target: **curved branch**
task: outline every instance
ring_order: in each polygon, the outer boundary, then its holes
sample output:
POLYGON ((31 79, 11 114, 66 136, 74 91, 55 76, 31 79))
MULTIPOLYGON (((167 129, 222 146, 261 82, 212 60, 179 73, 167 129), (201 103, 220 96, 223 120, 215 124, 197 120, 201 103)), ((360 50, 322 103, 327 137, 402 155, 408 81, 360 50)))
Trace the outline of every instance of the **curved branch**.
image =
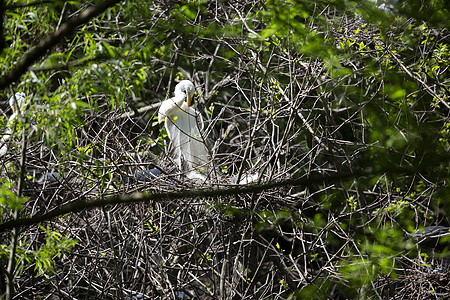
POLYGON ((77 27, 88 22, 89 20, 103 12, 103 11, 119 2, 119 0, 104 0, 91 7, 87 8, 81 13, 60 26, 58 30, 48 35, 42 40, 40 41, 38 45, 25 54, 22 58, 13 68, 6 72, 6 74, 0 78, 0 90, 19 79, 21 75, 25 73, 31 65, 41 57, 45 55, 49 49, 61 42, 63 38, 72 33, 75 29, 77 27))

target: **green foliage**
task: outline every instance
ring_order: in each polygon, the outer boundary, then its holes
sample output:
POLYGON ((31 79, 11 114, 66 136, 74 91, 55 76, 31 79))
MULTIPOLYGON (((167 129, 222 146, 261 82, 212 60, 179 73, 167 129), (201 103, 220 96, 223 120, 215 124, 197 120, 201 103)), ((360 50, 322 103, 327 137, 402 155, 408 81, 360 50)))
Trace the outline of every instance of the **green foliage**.
MULTIPOLYGON (((448 118, 450 63, 448 6, 444 0, 400 2, 387 9, 378 8, 376 1, 313 1, 275 0, 251 3, 229 3, 225 1, 123 1, 76 30, 35 64, 8 90, 0 91, 0 97, 5 101, 16 92, 26 92, 31 103, 12 129, 9 152, 1 171, 5 177, 0 192, 0 215, 6 221, 14 210, 28 216, 33 207, 15 193, 19 136, 25 129, 30 146, 28 171, 38 174, 56 168, 60 170, 70 169, 77 179, 71 187, 82 186, 74 199, 130 193, 125 178, 132 177, 136 170, 149 164, 145 152, 157 156, 169 146, 167 132, 157 121, 156 108, 127 118, 122 115, 170 97, 176 80, 192 79, 198 88, 195 101, 207 120, 206 128, 215 145, 217 168, 225 178, 247 167, 273 180, 321 175, 338 177, 280 191, 277 199, 270 191, 250 196, 238 195, 233 199, 217 197, 215 209, 222 214, 215 229, 232 224, 238 238, 222 243, 236 246, 233 268, 239 271, 232 280, 244 279, 240 284, 244 292, 264 293, 258 284, 265 281, 260 276, 274 273, 270 280, 280 291, 280 297, 307 299, 332 297, 340 293, 351 299, 363 291, 372 296, 371 284, 381 277, 397 279, 396 264, 410 246, 403 238, 405 232, 412 232, 420 226, 441 223, 448 226, 450 125, 448 118), (266 259, 255 267, 250 264, 256 253, 266 259), (318 271, 305 280, 294 277, 311 270, 318 271), (282 265, 295 264, 282 274, 282 265), (353 173, 351 178, 339 175, 353 173)), ((91 3, 87 1, 59 1, 15 7, 16 1, 6 1, 4 36, 8 45, 0 57, 2 74, 16 64, 26 52, 91 3)), ((19 237, 16 261, 25 260, 40 274, 55 272, 53 259, 72 249, 76 241, 46 227, 44 240, 32 251, 25 235, 19 237)), ((170 237, 172 227, 189 207, 169 207, 174 213, 167 225, 152 217, 137 218, 153 239, 170 237)), ((221 263, 226 250, 206 249, 184 237, 203 267, 221 263)), ((0 129, 8 129, 7 118, 12 113, 5 103, 0 129)), ((189 218, 189 235, 198 229, 195 218, 189 218)), ((2 245, 2 257, 12 249, 2 245)), ((163 166, 172 164, 162 155, 163 166)))
MULTIPOLYGON (((59 233, 55 231, 51 231, 50 229, 39 226, 45 234, 45 242, 36 249, 32 251, 33 247, 27 239, 20 241, 16 248, 16 265, 20 266, 22 272, 25 266, 24 262, 27 264, 35 264, 34 270, 38 276, 43 276, 55 273, 54 268, 55 263, 60 259, 63 254, 71 251, 72 247, 76 245, 77 241, 63 236, 59 233)), ((5 245, 0 245, 0 258, 5 260, 9 258, 10 247, 5 245)))
POLYGON ((12 212, 17 211, 21 211, 23 208, 23 203, 27 201, 27 197, 20 197, 16 195, 12 189, 11 184, 7 179, 2 179, 0 182, 0 215, 1 219, 5 218, 12 212))
POLYGON ((31 251, 31 258, 36 260, 36 265, 35 269, 39 274, 48 273, 54 273, 53 266, 55 258, 61 259, 61 255, 66 252, 70 252, 71 248, 78 242, 75 240, 69 239, 67 236, 63 237, 60 233, 53 231, 48 228, 47 229, 41 226, 40 227, 47 236, 44 244, 40 248, 35 251, 31 251))

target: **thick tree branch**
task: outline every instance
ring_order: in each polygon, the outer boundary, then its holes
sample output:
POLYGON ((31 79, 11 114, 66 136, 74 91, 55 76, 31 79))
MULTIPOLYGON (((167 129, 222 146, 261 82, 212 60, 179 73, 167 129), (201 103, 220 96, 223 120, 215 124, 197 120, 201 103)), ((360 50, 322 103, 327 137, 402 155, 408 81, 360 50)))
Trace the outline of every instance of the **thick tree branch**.
POLYGON ((75 29, 77 27, 88 22, 89 20, 103 12, 103 11, 119 2, 119 0, 106 0, 98 3, 94 6, 86 9, 81 13, 60 26, 59 30, 48 35, 35 47, 25 54, 19 62, 2 77, 0 79, 0 90, 19 79, 22 74, 24 74, 33 63, 46 54, 49 49, 61 42, 63 38, 71 34, 75 29))
POLYGON ((345 174, 326 175, 328 176, 319 175, 294 179, 290 179, 258 185, 234 186, 226 188, 214 188, 212 187, 204 189, 178 192, 160 193, 135 193, 131 195, 120 195, 104 198, 77 201, 68 203, 59 207, 55 208, 47 213, 29 218, 25 218, 13 220, 0 224, 0 232, 11 229, 15 227, 29 226, 43 222, 64 214, 77 212, 86 209, 97 207, 103 207, 107 205, 118 204, 128 204, 142 202, 148 202, 169 200, 185 198, 206 197, 220 197, 251 193, 256 193, 271 189, 285 186, 300 185, 306 185, 326 181, 356 177, 367 174, 359 173, 349 173, 345 174))

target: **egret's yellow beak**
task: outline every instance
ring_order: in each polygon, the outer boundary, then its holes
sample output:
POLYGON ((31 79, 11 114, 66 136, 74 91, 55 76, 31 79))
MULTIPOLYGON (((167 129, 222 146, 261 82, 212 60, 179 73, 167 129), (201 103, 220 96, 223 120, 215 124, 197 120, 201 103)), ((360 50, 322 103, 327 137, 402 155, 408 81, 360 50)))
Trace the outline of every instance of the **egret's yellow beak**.
POLYGON ((192 99, 189 93, 187 93, 187 99, 186 103, 187 101, 187 106, 190 107, 191 105, 192 99))

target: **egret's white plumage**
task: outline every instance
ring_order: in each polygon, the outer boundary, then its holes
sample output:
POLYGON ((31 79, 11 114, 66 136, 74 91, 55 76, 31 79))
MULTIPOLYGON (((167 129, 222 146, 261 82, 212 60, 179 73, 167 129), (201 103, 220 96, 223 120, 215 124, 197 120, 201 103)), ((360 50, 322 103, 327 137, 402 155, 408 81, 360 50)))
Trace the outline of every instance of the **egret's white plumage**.
POLYGON ((9 100, 9 104, 13 112, 13 114, 9 117, 6 128, 4 134, 0 140, 0 157, 5 155, 8 150, 8 141, 11 136, 12 132, 12 127, 17 117, 23 110, 26 106, 26 97, 25 93, 19 92, 12 96, 9 100))
MULTIPOLYGON (((203 120, 199 112, 191 106, 193 96, 195 92, 195 88, 192 82, 188 80, 183 80, 176 85, 175 90, 175 97, 166 100, 161 104, 158 115, 158 123, 165 121, 165 127, 170 140, 171 140, 174 157, 181 171, 203 171, 203 173, 208 170, 208 166, 209 159, 208 150, 201 134, 203 127, 203 120)), ((190 177, 198 179, 205 179, 200 173, 193 172, 190 177)))

